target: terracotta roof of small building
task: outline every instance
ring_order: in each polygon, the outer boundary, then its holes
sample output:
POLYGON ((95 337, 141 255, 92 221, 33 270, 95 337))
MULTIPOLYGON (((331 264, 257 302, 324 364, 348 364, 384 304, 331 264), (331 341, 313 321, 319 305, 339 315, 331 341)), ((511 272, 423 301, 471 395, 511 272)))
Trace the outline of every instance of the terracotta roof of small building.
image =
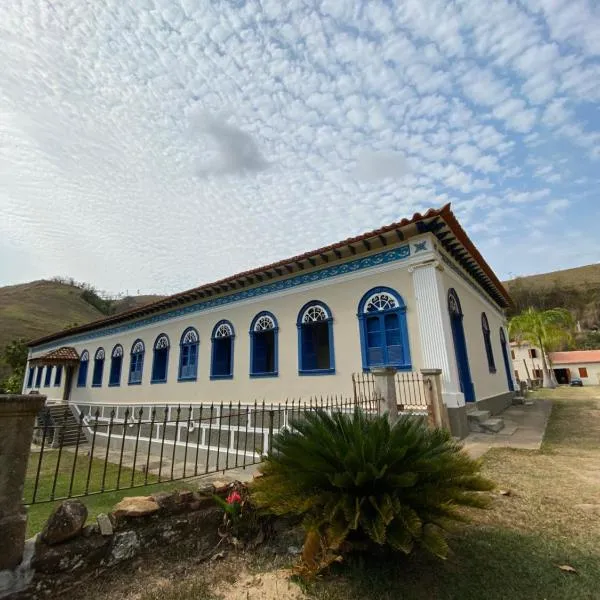
POLYGON ((553 365, 560 364, 573 364, 596 363, 600 363, 600 350, 579 350, 573 351, 553 352, 548 354, 553 365))
POLYGON ((33 347, 63 338, 138 318, 196 301, 240 289, 281 276, 298 273, 307 268, 323 266, 332 261, 351 257, 357 253, 357 249, 371 250, 421 234, 429 232, 436 236, 441 247, 477 281, 484 291, 498 306, 505 308, 512 304, 509 294, 472 242, 452 212, 451 205, 447 204, 439 209, 430 209, 424 214, 416 213, 411 217, 343 241, 261 267, 247 271, 173 295, 143 306, 31 341, 28 346, 33 347))
POLYGON ((75 348, 68 346, 64 346, 49 352, 41 356, 30 361, 32 363, 46 364, 75 363, 79 362, 79 355, 75 349, 75 348))

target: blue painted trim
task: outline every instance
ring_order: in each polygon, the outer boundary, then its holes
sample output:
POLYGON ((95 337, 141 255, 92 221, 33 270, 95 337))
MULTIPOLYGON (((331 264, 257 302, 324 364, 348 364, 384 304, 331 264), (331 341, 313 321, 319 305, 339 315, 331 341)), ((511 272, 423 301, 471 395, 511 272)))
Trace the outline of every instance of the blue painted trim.
POLYGON ((299 371, 298 374, 301 376, 315 376, 332 375, 336 373, 335 368, 331 369, 324 369, 303 371, 299 371))
POLYGON ((197 376, 192 376, 194 377, 178 377, 177 381, 180 382, 193 382, 197 381, 197 376))
POLYGON ((503 329, 501 326, 500 331, 500 338, 501 346, 505 368, 508 386, 508 389, 513 392, 515 391, 512 376, 511 361, 509 361, 508 351, 507 346, 506 337, 503 329))
POLYGON ((140 381, 132 381, 134 382, 130 381, 129 380, 128 385, 141 385, 142 383, 141 379, 140 381))
POLYGON ((213 328, 211 335, 211 352, 210 375, 210 380, 223 379, 233 379, 234 357, 235 329, 230 320, 223 319, 218 321, 213 328), (224 324, 228 324, 232 331, 231 342, 231 347, 230 358, 229 373, 221 375, 214 375, 215 353, 215 334, 219 327, 224 324))
POLYGON ((163 384, 167 383, 167 379, 157 379, 155 380, 151 380, 150 383, 151 385, 156 384, 163 384))
MULTIPOLYGON (((372 316, 379 315, 385 317, 386 314, 394 313, 398 314, 405 363, 390 362, 382 366, 391 367, 401 371, 412 371, 412 366, 411 353, 408 334, 408 327, 406 317, 406 305, 402 297, 397 291, 392 288, 384 286, 378 286, 367 291, 362 297, 359 303, 357 315, 359 328, 359 335, 361 350, 361 357, 363 372, 370 372, 372 367, 377 365, 368 365, 367 354, 366 332, 365 331, 366 323, 364 310, 366 301, 372 294, 385 292, 393 296, 399 302, 399 307, 390 310, 374 312, 372 316)), ((385 328, 382 328, 383 334, 385 336, 385 328)))
POLYGON ((118 383, 110 383, 109 382, 108 387, 120 387, 120 382, 118 383))
POLYGON ((278 377, 278 336, 279 328, 277 319, 274 314, 268 311, 261 311, 252 319, 249 332, 250 338, 250 363, 249 374, 251 378, 260 377, 278 377), (269 316, 273 321, 275 325, 273 330, 274 334, 274 369, 272 372, 264 373, 253 373, 252 371, 254 348, 254 327, 257 320, 263 316, 269 316))
POLYGON ((474 386, 471 375, 466 340, 464 332, 463 317, 462 309, 459 297, 454 288, 448 289, 448 308, 452 332, 460 386, 465 398, 465 402, 475 402, 476 398, 474 386), (450 310, 450 298, 454 298, 459 312, 454 312, 450 310))
POLYGON ((102 387, 102 383, 92 383, 91 387, 94 388, 98 388, 102 387))
POLYGON ((410 246, 408 243, 396 248, 337 265, 323 268, 317 271, 306 273, 225 296, 207 300, 166 312, 133 322, 73 336, 65 337, 36 347, 36 351, 51 348, 68 343, 74 343, 129 331, 188 314, 200 312, 213 308, 252 298, 257 297, 343 275, 409 258, 411 254, 410 246))
POLYGON ((315 299, 304 304, 298 313, 296 325, 297 325, 298 363, 298 371, 299 375, 318 375, 335 373, 335 356, 333 332, 333 314, 328 305, 321 301, 315 299), (329 361, 330 367, 327 369, 317 369, 311 370, 303 368, 303 362, 304 358, 302 348, 302 341, 303 325, 301 321, 303 313, 310 307, 318 305, 322 306, 330 317, 326 321, 328 326, 329 348, 329 361))

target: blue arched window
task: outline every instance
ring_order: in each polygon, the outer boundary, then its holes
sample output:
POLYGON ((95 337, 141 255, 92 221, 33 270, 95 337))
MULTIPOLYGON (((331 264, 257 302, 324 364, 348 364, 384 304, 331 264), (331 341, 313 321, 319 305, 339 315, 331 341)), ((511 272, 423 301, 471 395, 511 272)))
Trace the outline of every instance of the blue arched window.
POLYGON ((92 378, 92 387, 101 387, 102 383, 104 366, 105 358, 105 350, 101 347, 96 350, 94 361, 94 366, 92 378))
POLYGON ((141 384, 142 380, 144 356, 145 352, 145 347, 143 341, 138 339, 134 343, 131 350, 129 376, 128 384, 141 384))
POLYGON ((335 367, 333 337, 333 321, 331 312, 325 304, 317 301, 313 301, 304 305, 300 311, 297 319, 298 337, 299 374, 327 374, 335 372, 335 367))
POLYGON ((212 344, 211 369, 211 379, 227 379, 233 377, 233 347, 235 334, 232 324, 226 320, 222 320, 216 324, 213 330, 211 338, 212 344))
POLYGON ((61 384, 62 378, 62 368, 64 368, 60 365, 57 365, 56 369, 54 386, 58 388, 61 384))
POLYGON ((369 291, 364 295, 359 304, 358 316, 360 329, 363 369, 368 369, 372 367, 392 367, 405 370, 411 369, 411 362, 406 319, 406 309, 403 299, 396 291, 386 287, 377 287, 369 291))
POLYGON ((30 389, 33 385, 35 368, 33 367, 29 367, 28 373, 27 386, 30 389))
POLYGON ((168 336, 165 334, 160 334, 156 339, 154 345, 153 363, 152 368, 151 383, 164 383, 167 381, 168 361, 170 344, 168 336))
POLYGON ((180 353, 178 381, 192 381, 196 380, 197 376, 199 341, 199 336, 197 331, 194 327, 189 327, 182 334, 180 342, 180 353))
POLYGON ((482 324, 482 330, 489 371, 491 373, 496 373, 496 369, 491 340, 490 330, 488 320, 485 312, 482 312, 481 318, 482 324))
POLYGON ((36 388, 40 388, 42 383, 43 366, 38 366, 37 369, 36 373, 35 386, 36 388))
POLYGON ((89 359, 89 354, 87 350, 83 350, 80 356, 80 360, 77 379, 77 387, 85 387, 87 382, 87 378, 89 359))
POLYGON ((113 387, 120 386, 123 358, 123 348, 120 344, 116 344, 111 353, 111 362, 109 376, 109 386, 113 387))
POLYGON ((53 367, 51 365, 47 365, 46 368, 45 376, 44 381, 44 387, 49 387, 51 384, 52 371, 53 367))
POLYGON ((270 312, 264 311, 255 316, 251 324, 250 331, 251 344, 250 353, 250 377, 266 377, 278 375, 278 327, 276 319, 270 312))

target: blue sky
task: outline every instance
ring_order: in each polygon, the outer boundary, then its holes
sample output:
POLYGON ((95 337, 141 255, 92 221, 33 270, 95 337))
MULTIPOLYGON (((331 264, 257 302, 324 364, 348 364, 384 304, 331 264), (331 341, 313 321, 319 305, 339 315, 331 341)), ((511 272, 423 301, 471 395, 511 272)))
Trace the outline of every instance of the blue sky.
POLYGON ((225 2, 146 0, 81 2, 77 0, 19 0, 4 6, 0 31, 0 285, 65 274, 111 292, 170 293, 342 239, 450 201, 465 228, 501 278, 597 262, 600 258, 598 189, 600 177, 600 5, 586 0, 494 0, 322 1, 273 0, 225 2))

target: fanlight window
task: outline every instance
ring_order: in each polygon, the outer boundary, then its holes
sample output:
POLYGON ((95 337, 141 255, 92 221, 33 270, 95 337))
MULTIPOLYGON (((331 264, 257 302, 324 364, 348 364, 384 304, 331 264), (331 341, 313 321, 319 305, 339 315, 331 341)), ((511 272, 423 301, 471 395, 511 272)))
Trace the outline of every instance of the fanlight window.
POLYGON ((278 368, 278 330, 276 321, 273 315, 269 313, 259 313, 254 319, 250 329, 251 339, 251 359, 250 372, 251 376, 276 376, 278 368))
POLYGON ((363 369, 369 369, 375 367, 392 367, 406 370, 411 368, 405 305, 400 295, 390 288, 377 288, 366 293, 359 305, 358 318, 359 316, 363 361, 363 369))
POLYGON ((105 353, 103 348, 99 348, 95 353, 94 362, 94 367, 92 379, 92 387, 100 387, 102 384, 103 373, 105 357, 105 353))
POLYGON ((194 327, 186 329, 183 333, 180 343, 180 354, 178 379, 181 381, 191 381, 196 380, 197 376, 199 341, 199 335, 194 327))
POLYGON ((380 293, 376 293, 369 297, 365 303, 364 312, 368 313, 372 312, 395 309, 399 307, 398 300, 389 293, 381 292, 380 293))
POLYGON ((297 323, 299 339, 299 374, 325 374, 334 372, 333 334, 331 313, 326 306, 318 302, 312 302, 301 309, 297 323))
POLYGON ((168 338, 165 334, 161 334, 157 338, 154 345, 154 351, 152 371, 151 383, 163 383, 167 381, 168 360, 170 343, 168 338))
POLYGON ((234 331, 233 327, 229 321, 221 321, 214 326, 212 340, 211 379, 224 379, 233 377, 233 353, 234 331))
POLYGON ((89 354, 87 350, 85 350, 81 353, 80 360, 79 368, 78 370, 77 387, 86 387, 89 358, 89 354))
POLYGON ((123 358, 123 347, 118 343, 113 349, 111 353, 111 363, 109 377, 109 386, 119 386, 120 384, 122 368, 123 358))
POLYGON ((132 347, 130 360, 129 379, 129 384, 140 384, 142 380, 144 356, 145 354, 145 347, 142 340, 137 340, 132 347))

